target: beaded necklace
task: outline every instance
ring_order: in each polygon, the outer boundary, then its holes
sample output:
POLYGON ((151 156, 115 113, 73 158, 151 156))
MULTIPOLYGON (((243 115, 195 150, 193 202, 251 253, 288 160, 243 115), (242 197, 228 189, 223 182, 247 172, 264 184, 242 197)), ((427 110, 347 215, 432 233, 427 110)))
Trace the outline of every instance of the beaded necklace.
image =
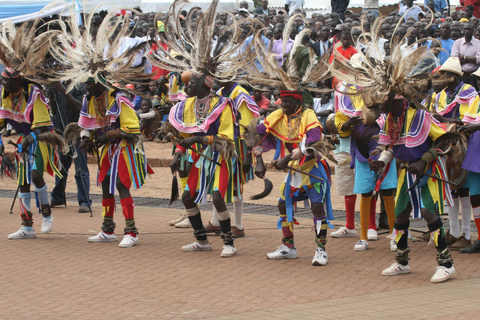
POLYGON ((390 148, 394 148, 392 147, 398 142, 400 138, 401 132, 403 126, 406 113, 408 106, 407 102, 404 99, 404 104, 403 109, 397 121, 397 116, 394 115, 390 113, 389 117, 388 118, 388 135, 390 139, 390 148))
POLYGON ((289 140, 294 140, 298 138, 301 121, 301 114, 302 108, 300 107, 295 113, 289 116, 287 116, 287 132, 288 132, 287 136, 289 140))
POLYGON ((211 97, 212 96, 208 95, 206 97, 202 98, 201 99, 197 97, 195 100, 194 104, 194 108, 196 123, 198 125, 202 125, 205 120, 205 119, 208 114, 210 107, 211 97))
POLYGON ((107 113, 108 100, 108 96, 105 91, 99 98, 94 97, 93 102, 94 107, 95 111, 96 119, 97 124, 105 131, 109 131, 110 127, 110 117, 107 113))
POLYGON ((21 112, 22 102, 22 97, 23 91, 24 89, 22 88, 18 93, 14 94, 13 93, 10 95, 11 101, 11 109, 14 113, 18 113, 21 112))

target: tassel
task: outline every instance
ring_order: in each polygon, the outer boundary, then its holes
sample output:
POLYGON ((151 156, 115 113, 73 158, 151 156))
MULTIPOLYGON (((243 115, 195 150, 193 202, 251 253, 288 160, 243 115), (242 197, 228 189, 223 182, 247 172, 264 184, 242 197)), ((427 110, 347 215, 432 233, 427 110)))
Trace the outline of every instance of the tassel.
POLYGON ((179 199, 179 192, 177 178, 176 173, 173 177, 172 181, 171 194, 170 201, 169 205, 170 205, 175 201, 179 199))

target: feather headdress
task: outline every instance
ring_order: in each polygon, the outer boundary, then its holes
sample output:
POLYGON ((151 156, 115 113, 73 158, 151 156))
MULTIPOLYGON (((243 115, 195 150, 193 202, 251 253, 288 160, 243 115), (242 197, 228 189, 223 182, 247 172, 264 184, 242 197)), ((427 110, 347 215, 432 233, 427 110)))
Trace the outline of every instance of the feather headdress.
MULTIPOLYGON (((123 89, 127 83, 137 83, 142 79, 150 79, 150 75, 144 73, 142 66, 134 67, 138 51, 144 48, 145 42, 125 51, 125 40, 130 35, 129 24, 129 16, 116 15, 116 9, 108 12, 99 26, 95 26, 99 29, 95 38, 90 32, 94 24, 93 14, 86 17, 84 25, 86 29, 83 34, 71 5, 70 10, 72 10, 70 19, 66 21, 56 19, 54 23, 58 24, 57 30, 50 30, 50 54, 65 68, 61 70, 49 70, 51 77, 50 81, 72 81, 66 90, 70 91, 77 83, 92 79, 96 82, 101 82, 107 87, 112 88, 113 84, 123 89)), ((135 12, 132 8, 127 10, 135 12)))
MULTIPOLYGON (((190 9, 189 13, 185 18, 184 28, 180 22, 180 11, 189 4, 188 0, 175 0, 169 9, 165 23, 165 37, 164 42, 168 45, 168 49, 164 49, 162 45, 158 45, 158 50, 147 57, 153 64, 163 69, 175 72, 181 72, 188 70, 198 73, 207 74, 217 79, 233 80, 242 66, 253 59, 248 60, 246 56, 239 54, 244 48, 243 41, 237 41, 240 37, 241 28, 239 26, 242 21, 237 21, 231 13, 225 13, 231 16, 233 23, 222 31, 215 43, 213 39, 219 0, 213 0, 207 10, 195 20, 194 13, 201 8, 195 7, 190 9)), ((158 33, 155 39, 160 39, 158 33)))
MULTIPOLYGON (((257 33, 254 39, 254 54, 263 69, 259 69, 253 64, 247 64, 244 66, 245 72, 240 82, 252 85, 258 84, 270 86, 288 90, 301 92, 306 89, 314 91, 324 91, 316 89, 315 83, 326 79, 330 77, 326 57, 318 61, 316 56, 312 50, 308 48, 309 52, 309 64, 303 75, 299 75, 298 68, 301 66, 297 66, 294 57, 296 51, 302 44, 302 40, 305 36, 309 36, 312 31, 306 28, 298 34, 294 43, 283 66, 279 66, 278 56, 265 47, 264 43, 261 39, 261 31, 257 33)), ((285 51, 295 20, 303 17, 300 15, 296 15, 290 18, 283 32, 283 51, 285 51)))
POLYGON ((380 47, 384 48, 380 34, 381 26, 386 18, 377 18, 369 32, 365 31, 363 22, 361 28, 363 32, 359 39, 364 40, 369 44, 365 52, 358 52, 360 63, 354 64, 344 58, 335 49, 333 62, 330 66, 331 73, 339 80, 358 87, 354 94, 361 94, 367 106, 382 103, 393 92, 403 96, 414 103, 417 107, 421 107, 421 90, 426 84, 431 73, 426 70, 431 70, 434 63, 434 55, 432 50, 417 45, 424 39, 417 41, 410 46, 406 46, 408 36, 413 31, 409 31, 402 37, 395 36, 395 32, 399 27, 399 23, 395 28, 393 37, 390 41, 391 55, 389 60, 381 59, 380 47), (418 64, 422 61, 427 63, 418 64))
POLYGON ((48 51, 48 35, 39 32, 44 23, 42 19, 39 18, 32 21, 28 21, 16 27, 11 20, 8 20, 0 26, 0 60, 3 65, 16 71, 21 75, 33 79, 36 69, 43 64, 43 60, 48 51))

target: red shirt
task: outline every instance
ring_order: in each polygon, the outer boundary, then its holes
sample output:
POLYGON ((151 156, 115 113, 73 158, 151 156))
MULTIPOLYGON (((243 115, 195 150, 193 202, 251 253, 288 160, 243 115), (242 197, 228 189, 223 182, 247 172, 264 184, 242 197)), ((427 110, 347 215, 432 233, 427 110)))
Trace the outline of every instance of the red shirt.
MULTIPOLYGON (((167 70, 162 69, 153 65, 152 68, 152 80, 158 80, 161 76, 165 76, 168 75, 169 71, 167 70)), ((151 54, 157 51, 158 47, 155 43, 151 47, 151 51, 148 53, 151 54)), ((168 45, 162 42, 161 44, 163 48, 163 49, 168 50, 168 45)))
MULTIPOLYGON (((269 107, 270 101, 269 99, 263 96, 262 97, 262 98, 260 102, 257 102, 255 101, 257 104, 260 109, 267 109, 269 107)), ((255 97, 253 96, 251 97, 255 100, 255 97)))
MULTIPOLYGON (((463 10, 465 10, 465 7, 468 5, 472 5, 474 9, 473 14, 474 17, 480 18, 480 1, 478 0, 460 0, 460 4, 464 6, 463 10)), ((459 10, 458 8, 457 11, 459 10)))
MULTIPOLYGON (((348 60, 355 54, 357 53, 357 51, 354 46, 350 46, 346 49, 344 49, 342 45, 338 47, 333 50, 336 50, 340 55, 344 57, 348 60)), ((329 62, 332 63, 334 56, 334 54, 333 51, 329 62)))

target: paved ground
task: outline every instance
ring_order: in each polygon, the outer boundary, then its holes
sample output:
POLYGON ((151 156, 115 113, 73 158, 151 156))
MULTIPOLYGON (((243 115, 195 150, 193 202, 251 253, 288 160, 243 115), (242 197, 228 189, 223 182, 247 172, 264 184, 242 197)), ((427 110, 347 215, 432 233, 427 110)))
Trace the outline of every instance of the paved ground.
MULTIPOLYGON (((100 206, 97 201, 94 205, 94 217, 77 213, 77 203, 70 201, 67 208, 54 208, 55 228, 50 235, 37 234, 38 238, 29 240, 7 240, 7 234, 18 229, 20 220, 16 206, 12 215, 8 214, 11 203, 11 191, 0 192, 2 223, 0 231, 0 255, 2 259, 0 277, 0 319, 136 319, 313 319, 376 318, 381 319, 402 318, 420 319, 443 318, 478 319, 480 292, 480 256, 453 253, 457 273, 454 278, 444 284, 431 284, 429 280, 436 267, 434 247, 423 242, 411 243, 412 274, 394 277, 384 277, 380 275, 382 269, 392 263, 394 254, 389 251, 387 239, 381 237, 379 241, 370 243, 370 249, 362 253, 355 253, 352 248, 357 239, 328 239, 329 264, 324 267, 312 267, 311 262, 315 247, 311 219, 299 218, 300 223, 295 234, 300 259, 285 261, 268 261, 264 254, 274 250, 280 242, 281 233, 275 228, 277 217, 254 213, 255 206, 247 206, 244 221, 247 236, 236 241, 239 252, 238 256, 227 259, 220 258, 222 244, 220 237, 209 237, 215 249, 211 252, 183 253, 179 248, 193 240, 191 230, 170 228, 166 223, 180 214, 182 210, 139 205, 135 208, 137 225, 141 233, 139 246, 121 250, 116 243, 91 244, 86 241, 87 237, 97 233, 101 224, 100 206)), ((141 191, 134 192, 134 196, 168 198, 169 192, 170 176, 166 170, 156 168, 157 173, 141 191)), ((0 189, 15 190, 15 183, 5 180, 0 182, 0 189)), ((261 205, 275 204, 275 197, 272 193, 261 205)), ((124 227, 122 215, 117 213, 118 232, 124 227)), ((208 220, 210 212, 204 208, 204 221, 208 220)), ((100 190, 92 185, 92 194, 98 194, 100 190)), ((341 209, 341 199, 336 199, 337 209, 341 209)), ((40 215, 35 215, 39 232, 40 215)), ((67 192, 74 191, 70 182, 67 192)))

